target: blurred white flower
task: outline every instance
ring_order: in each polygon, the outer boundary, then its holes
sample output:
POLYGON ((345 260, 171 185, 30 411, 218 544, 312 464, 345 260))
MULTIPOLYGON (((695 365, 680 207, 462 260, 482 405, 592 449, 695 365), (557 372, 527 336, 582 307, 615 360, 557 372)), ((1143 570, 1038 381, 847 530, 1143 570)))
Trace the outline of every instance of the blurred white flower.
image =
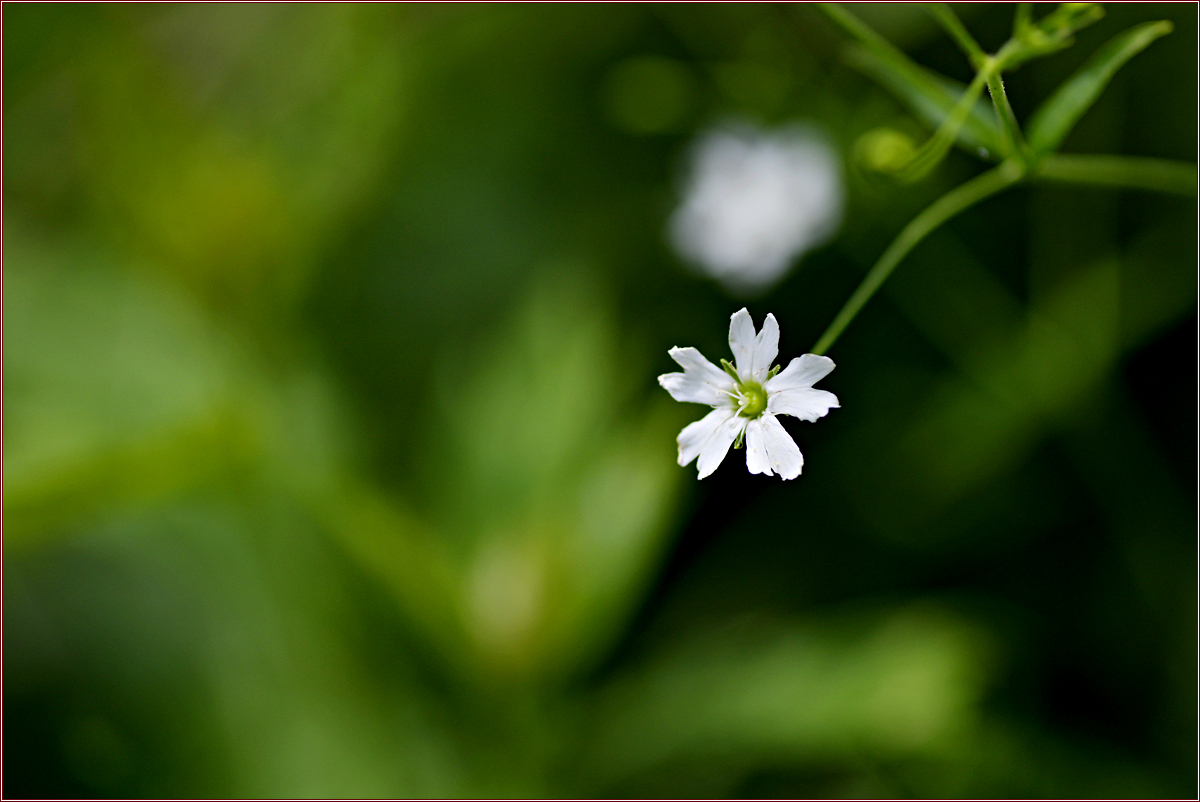
POLYGON ((701 480, 717 469, 731 445, 739 448, 744 437, 747 451, 747 467, 750 473, 777 474, 786 480, 795 478, 802 472, 803 456, 776 416, 787 414, 812 422, 840 406, 835 395, 811 386, 835 368, 828 357, 807 354, 795 359, 781 372, 771 365, 778 353, 779 328, 774 316, 768 313, 761 331, 756 335, 750 314, 744 307, 731 317, 729 343, 737 365, 721 360, 724 370, 717 368, 694 348, 672 348, 668 353, 685 371, 658 376, 659 383, 678 401, 707 404, 714 410, 699 421, 686 426, 678 437, 678 463, 684 467, 696 458, 701 480))
POLYGON ((781 279, 796 258, 827 241, 835 232, 841 221, 843 193, 839 158, 813 129, 796 126, 768 134, 746 125, 718 129, 701 136, 693 148, 690 173, 683 200, 669 223, 670 238, 679 254, 738 294, 752 294, 766 289, 781 279))

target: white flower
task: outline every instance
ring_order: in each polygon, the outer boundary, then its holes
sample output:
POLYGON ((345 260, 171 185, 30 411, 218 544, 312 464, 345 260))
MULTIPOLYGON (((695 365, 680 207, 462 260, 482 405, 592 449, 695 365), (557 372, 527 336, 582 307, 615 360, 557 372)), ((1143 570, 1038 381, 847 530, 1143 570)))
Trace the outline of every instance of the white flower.
POLYGON ((684 193, 684 200, 669 222, 670 237, 678 253, 736 293, 755 294, 778 281, 797 257, 827 241, 840 224, 843 191, 838 157, 812 129, 796 126, 769 135, 746 125, 709 132, 698 140, 692 154, 691 177, 684 193))
POLYGON ((840 404, 834 394, 811 386, 834 369, 834 363, 828 357, 808 354, 792 360, 784 371, 770 367, 778 354, 779 327, 773 315, 768 314, 758 335, 745 307, 731 316, 729 343, 737 365, 721 360, 724 370, 713 365, 694 348, 672 348, 668 353, 685 371, 658 376, 659 383, 678 401, 706 404, 714 408, 706 417, 685 427, 678 437, 678 463, 684 467, 696 458, 701 480, 717 469, 731 445, 740 446, 744 437, 748 471, 792 479, 800 475, 804 457, 776 416, 789 415, 813 422, 840 404))

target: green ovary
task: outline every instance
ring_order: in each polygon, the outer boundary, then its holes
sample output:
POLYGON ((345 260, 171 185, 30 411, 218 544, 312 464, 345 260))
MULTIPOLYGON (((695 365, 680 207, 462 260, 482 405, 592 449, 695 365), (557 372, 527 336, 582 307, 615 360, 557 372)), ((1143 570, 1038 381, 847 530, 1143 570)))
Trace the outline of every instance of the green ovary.
POLYGON ((739 414, 744 417, 751 418, 757 418, 765 411, 767 404, 767 396, 761 385, 754 383, 741 384, 739 389, 746 402, 739 414))

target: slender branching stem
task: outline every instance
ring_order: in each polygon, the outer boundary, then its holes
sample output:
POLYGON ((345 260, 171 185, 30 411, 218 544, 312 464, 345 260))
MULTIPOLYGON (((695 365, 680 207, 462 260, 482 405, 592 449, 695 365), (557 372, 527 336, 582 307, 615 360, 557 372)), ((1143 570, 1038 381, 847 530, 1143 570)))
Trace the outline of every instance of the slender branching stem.
POLYGON ((834 343, 842 332, 891 274, 903 258, 926 236, 943 223, 973 205, 1003 190, 1020 180, 1023 174, 1022 166, 1012 161, 1007 161, 950 191, 925 209, 905 227, 881 256, 846 303, 814 347, 811 353, 823 355, 834 343))
POLYGON ((1088 185, 1152 190, 1192 197, 1197 197, 1197 165, 1161 159, 1113 155, 1084 155, 1048 154, 1042 158, 1029 174, 1032 179, 1088 185))
MULTIPOLYGON (((825 353, 906 256, 925 237, 943 223, 973 205, 1028 177, 1032 180, 1151 190, 1197 197, 1197 165, 1158 159, 1109 155, 1073 155, 1049 154, 1035 158, 1022 133, 1004 90, 1002 72, 1025 58, 1022 38, 1032 23, 1031 6, 1020 3, 1014 22, 1014 36, 993 55, 986 54, 946 4, 935 3, 928 9, 970 59, 977 75, 933 135, 898 175, 902 180, 915 180, 925 175, 946 154, 986 84, 1004 133, 1007 157, 1001 164, 948 192, 911 220, 882 254, 811 351, 818 356, 825 353)), ((866 45, 883 50, 896 50, 888 43, 839 6, 823 2, 821 6, 830 18, 866 45)))

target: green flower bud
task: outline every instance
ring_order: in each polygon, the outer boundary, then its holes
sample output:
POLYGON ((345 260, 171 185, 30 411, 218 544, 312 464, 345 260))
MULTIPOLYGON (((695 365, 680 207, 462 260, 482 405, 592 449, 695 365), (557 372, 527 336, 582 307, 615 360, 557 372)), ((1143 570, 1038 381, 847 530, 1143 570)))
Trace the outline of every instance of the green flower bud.
POLYGON ((901 132, 888 128, 877 128, 862 135, 855 144, 854 151, 861 166, 869 171, 884 173, 895 173, 905 168, 913 159, 917 150, 911 138, 901 132))

